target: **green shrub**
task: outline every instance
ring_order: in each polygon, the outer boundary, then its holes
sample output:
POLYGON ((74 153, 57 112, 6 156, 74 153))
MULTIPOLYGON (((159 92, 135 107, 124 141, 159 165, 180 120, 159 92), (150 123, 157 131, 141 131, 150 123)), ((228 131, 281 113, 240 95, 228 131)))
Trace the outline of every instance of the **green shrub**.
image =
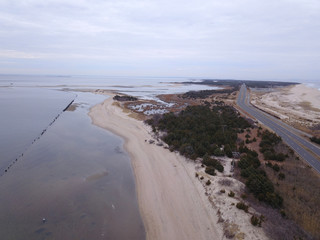
POLYGON ((251 223, 253 226, 257 226, 261 227, 262 221, 263 221, 263 217, 261 214, 260 218, 255 215, 252 215, 251 220, 250 218, 251 223))
POLYGON ((266 199, 266 194, 268 193, 272 193, 274 192, 274 188, 272 182, 265 176, 261 174, 256 174, 249 176, 248 181, 247 179, 246 185, 252 193, 262 201, 266 199))
POLYGON ((235 195, 236 194, 232 191, 231 190, 228 194, 229 197, 234 197, 235 195))
POLYGON ((236 205, 237 208, 246 211, 244 212, 248 212, 248 205, 247 205, 243 202, 238 202, 236 205))
POLYGON ((248 198, 247 197, 247 195, 245 194, 241 194, 241 198, 244 199, 248 198))
POLYGON ((311 141, 316 143, 319 144, 320 144, 320 138, 314 137, 310 138, 311 141))
POLYGON ((260 162, 258 158, 259 157, 254 156, 251 154, 246 154, 246 155, 241 157, 239 163, 238 161, 238 166, 242 169, 249 168, 247 167, 251 166, 255 168, 258 168, 260 166, 260 162))
POLYGON ((209 166, 214 168, 220 172, 223 172, 224 170, 224 168, 222 164, 216 159, 209 157, 207 153, 203 158, 202 163, 209 167, 209 166))
POLYGON ((266 166, 272 168, 273 166, 274 165, 270 162, 268 162, 267 161, 266 166))
POLYGON ((274 171, 279 172, 280 170, 280 168, 278 164, 274 164, 272 168, 274 171))
POLYGON ((224 151, 219 148, 216 148, 213 153, 213 155, 218 156, 224 156, 225 155, 224 151))
POLYGON ((271 206, 274 208, 278 208, 282 207, 283 203, 283 198, 279 195, 277 193, 271 192, 267 192, 265 198, 265 202, 266 202, 271 206))
POLYGON ((280 180, 284 180, 285 178, 285 174, 283 173, 279 173, 278 178, 280 180))
POLYGON ((207 166, 205 170, 206 173, 211 175, 214 176, 216 175, 215 170, 215 168, 211 166, 207 166))

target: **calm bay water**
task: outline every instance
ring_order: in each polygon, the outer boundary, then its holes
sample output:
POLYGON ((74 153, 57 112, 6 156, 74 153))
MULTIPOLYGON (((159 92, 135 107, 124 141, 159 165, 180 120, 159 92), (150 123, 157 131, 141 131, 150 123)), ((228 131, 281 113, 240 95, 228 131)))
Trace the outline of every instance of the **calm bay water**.
POLYGON ((129 158, 122 148, 122 140, 116 136, 92 125, 90 119, 87 114, 90 107, 102 101, 104 97, 88 93, 79 93, 74 105, 78 107, 73 111, 65 111, 48 129, 45 134, 28 149, 20 160, 4 175, 0 179, 0 213, 0 225, 1 239, 144 239, 144 228, 139 214, 135 191, 134 179, 129 158), (46 218, 47 222, 43 223, 41 218, 46 218))
POLYGON ((157 94, 183 92, 190 90, 208 89, 210 87, 195 85, 178 85, 170 83, 190 80, 181 78, 134 78, 73 76, 69 77, 55 76, 46 76, 0 75, 0 108, 1 112, 0 123, 1 128, 0 141, 0 227, 1 239, 142 239, 146 237, 136 198, 134 178, 129 157, 122 149, 122 139, 93 125, 88 115, 89 108, 104 100, 105 96, 76 91, 76 89, 109 89, 144 98, 156 98, 157 94), (75 99, 69 111, 63 111, 70 102, 75 99), (41 222, 44 217, 46 222, 41 222))
POLYGON ((77 95, 60 91, 55 91, 47 89, 31 88, 7 88, 0 88, 0 107, 1 111, 0 122, 1 129, 0 144, 0 173, 3 173, 5 169, 21 155, 30 146, 34 139, 38 138, 41 134, 49 125, 77 95))

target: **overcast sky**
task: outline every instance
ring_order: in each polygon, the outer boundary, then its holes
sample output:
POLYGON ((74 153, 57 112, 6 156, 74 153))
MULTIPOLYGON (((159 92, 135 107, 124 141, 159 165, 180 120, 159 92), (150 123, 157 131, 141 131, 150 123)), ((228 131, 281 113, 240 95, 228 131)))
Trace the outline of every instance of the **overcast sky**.
POLYGON ((0 0, 0 73, 39 74, 82 74, 134 76, 182 76, 247 79, 270 79, 283 80, 320 79, 320 0, 180 0, 24 0, 0 0))

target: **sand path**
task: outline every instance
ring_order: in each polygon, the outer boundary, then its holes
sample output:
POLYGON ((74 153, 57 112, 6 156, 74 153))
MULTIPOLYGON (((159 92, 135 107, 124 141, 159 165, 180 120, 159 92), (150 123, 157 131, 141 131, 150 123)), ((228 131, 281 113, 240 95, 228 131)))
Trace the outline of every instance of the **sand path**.
POLYGON ((139 121, 129 117, 119 107, 112 105, 113 101, 111 97, 102 103, 97 105, 92 108, 89 114, 94 124, 98 126, 106 129, 122 137, 125 141, 124 148, 130 155, 136 181, 136 189, 140 211, 146 231, 147 239, 184 239, 222 239, 222 227, 217 224, 218 217, 213 213, 213 209, 207 204, 207 198, 199 189, 195 180, 194 172, 189 170, 185 159, 178 154, 169 151, 161 147, 144 141, 151 138, 149 132, 150 128, 139 121))

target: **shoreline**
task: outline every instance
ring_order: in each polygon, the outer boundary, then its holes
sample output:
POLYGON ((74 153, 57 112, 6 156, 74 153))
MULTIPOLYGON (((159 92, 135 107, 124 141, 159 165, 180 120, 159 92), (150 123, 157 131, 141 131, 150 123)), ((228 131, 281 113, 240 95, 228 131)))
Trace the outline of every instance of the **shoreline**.
POLYGON ((124 148, 130 157, 136 183, 136 191, 140 213, 144 224, 147 239, 222 239, 223 235, 223 227, 218 225, 218 217, 211 206, 203 192, 202 186, 200 182, 194 180, 194 166, 186 161, 184 157, 148 142, 151 137, 149 133, 152 130, 142 122, 130 117, 119 108, 113 104, 112 93, 108 93, 109 98, 102 103, 98 104, 90 109, 89 115, 93 124, 110 131, 124 139, 124 148))

